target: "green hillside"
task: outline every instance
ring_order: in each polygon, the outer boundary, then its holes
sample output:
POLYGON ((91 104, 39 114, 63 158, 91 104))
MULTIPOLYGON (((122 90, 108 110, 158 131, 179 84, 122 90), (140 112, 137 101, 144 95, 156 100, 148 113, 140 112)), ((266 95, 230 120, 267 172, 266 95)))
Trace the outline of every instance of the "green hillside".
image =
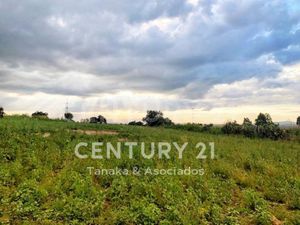
POLYGON ((296 141, 274 141, 266 139, 249 139, 244 137, 202 133, 160 128, 141 127, 122 125, 98 125, 36 119, 15 116, 0 119, 0 224, 172 224, 300 224, 300 143, 296 141), (190 143, 180 160, 176 151, 171 151, 169 159, 161 158, 156 153, 152 159, 144 159, 138 148, 134 149, 132 160, 125 151, 121 159, 114 158, 94 159, 90 157, 93 142, 111 142, 114 146, 119 142, 144 142, 147 150, 152 142, 190 143), (158 175, 154 174, 104 175, 91 174, 87 167, 110 169, 117 168, 131 170, 136 167, 141 171, 147 168, 154 169, 185 169, 189 168, 204 169, 204 175, 158 175), (207 144, 214 141, 216 159, 196 159, 199 150, 193 148, 199 141, 207 144), (81 150, 89 156, 86 160, 77 158, 74 153, 75 146, 81 142, 88 142, 88 147, 81 150))

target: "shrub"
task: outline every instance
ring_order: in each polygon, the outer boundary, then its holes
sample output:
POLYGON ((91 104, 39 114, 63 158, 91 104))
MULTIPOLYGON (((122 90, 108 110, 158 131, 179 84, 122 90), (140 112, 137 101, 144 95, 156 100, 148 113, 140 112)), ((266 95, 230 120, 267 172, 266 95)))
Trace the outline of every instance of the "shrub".
POLYGON ((47 195, 47 192, 36 187, 38 186, 33 182, 29 181, 25 182, 18 187, 16 191, 13 195, 11 200, 13 205, 12 210, 17 217, 21 218, 33 216, 38 212, 41 204, 43 200, 47 195))
POLYGON ((255 127, 250 120, 251 119, 245 118, 244 117, 244 121, 242 125, 242 132, 244 136, 249 137, 255 137, 256 133, 256 131, 255 127))
POLYGON ((37 112, 32 113, 32 117, 37 118, 48 118, 48 113, 40 111, 35 111, 37 112))
POLYGON ((142 126, 143 126, 143 122, 139 121, 132 121, 127 124, 129 125, 142 126))
POLYGON ((0 107, 0 118, 3 118, 5 113, 4 114, 4 110, 3 107, 0 107))
POLYGON ((244 199, 245 205, 248 209, 259 212, 261 209, 265 209, 267 205, 267 203, 258 193, 251 189, 249 190, 244 191, 244 199))
POLYGON ((232 122, 227 122, 221 129, 224 134, 242 134, 247 137, 252 137, 269 138, 275 140, 288 138, 288 133, 284 130, 280 129, 279 125, 274 123, 273 122, 270 115, 266 113, 267 114, 264 114, 260 113, 255 121, 255 125, 253 125, 251 121, 247 118, 244 118, 244 121, 242 125, 239 125, 236 121, 232 122))
POLYGON ((279 125, 274 123, 272 120, 271 116, 268 114, 267 113, 265 114, 260 113, 257 118, 256 121, 256 130, 258 137, 265 138, 270 138, 275 140, 287 138, 287 134, 284 130, 280 129, 279 125))
POLYGON ((264 113, 260 113, 255 121, 255 125, 258 126, 263 126, 273 124, 271 117, 268 113, 262 114, 264 113))
POLYGON ((165 127, 173 129, 183 130, 195 132, 205 132, 215 134, 221 134, 221 128, 213 125, 214 124, 210 124, 192 123, 189 123, 185 124, 173 124, 165 127))
POLYGON ((72 120, 73 118, 73 114, 69 112, 68 112, 64 114, 65 119, 68 120, 72 120))
POLYGON ((278 124, 275 124, 274 123, 267 125, 263 125, 257 126, 256 130, 258 137, 263 138, 269 138, 275 140, 281 139, 285 138, 285 134, 283 130, 281 129, 280 128, 278 124))
POLYGON ((184 130, 196 132, 201 132, 203 131, 202 128, 203 127, 202 124, 190 123, 186 123, 188 124, 177 124, 169 126, 167 127, 170 128, 182 130, 184 130))
POLYGON ((99 117, 91 117, 90 119, 90 123, 94 123, 107 124, 107 121, 105 117, 101 115, 97 116, 99 117))
POLYGON ((205 131, 210 131, 213 126, 213 124, 204 124, 202 130, 205 131))
POLYGON ((148 126, 168 126, 173 124, 173 123, 169 118, 165 118, 163 117, 163 113, 159 111, 149 110, 148 109, 146 117, 143 118, 143 122, 144 120, 148 126))
POLYGON ((242 133, 242 129, 241 125, 240 125, 235 121, 233 122, 227 122, 222 128, 222 132, 225 134, 240 134, 242 133))
POLYGON ((149 203, 146 199, 142 199, 140 200, 132 201, 132 203, 130 207, 131 209, 131 211, 135 212, 136 220, 137 220, 136 223, 139 224, 158 224, 158 223, 160 220, 161 211, 157 205, 153 203, 149 203))

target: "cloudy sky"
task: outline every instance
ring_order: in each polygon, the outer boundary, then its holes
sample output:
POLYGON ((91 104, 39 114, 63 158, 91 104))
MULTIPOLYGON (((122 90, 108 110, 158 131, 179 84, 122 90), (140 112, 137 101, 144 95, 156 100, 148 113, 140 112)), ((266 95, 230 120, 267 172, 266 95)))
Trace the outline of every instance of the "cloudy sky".
POLYGON ((275 121, 294 120, 300 113, 300 0, 129 0, 87 0, 83 1, 59 0, 0 0, 0 103, 7 113, 31 113, 37 110, 47 111, 51 117, 61 117, 64 112, 65 103, 69 101, 69 107, 78 120, 92 115, 103 114, 110 122, 127 122, 133 119, 140 119, 148 108, 161 110, 177 123, 186 121, 222 123, 234 119, 240 121, 245 115, 252 119, 260 112, 270 112, 275 121))

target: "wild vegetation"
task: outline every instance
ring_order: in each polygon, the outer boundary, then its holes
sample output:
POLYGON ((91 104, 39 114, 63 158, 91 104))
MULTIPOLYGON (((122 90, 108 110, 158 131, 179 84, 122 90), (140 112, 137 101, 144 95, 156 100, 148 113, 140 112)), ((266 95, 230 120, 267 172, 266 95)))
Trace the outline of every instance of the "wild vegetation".
POLYGON ((101 115, 97 116, 99 117, 91 117, 89 121, 91 123, 108 124, 107 123, 107 121, 105 117, 101 115))
POLYGON ((37 112, 32 113, 32 117, 37 118, 48 118, 48 113, 40 111, 35 111, 37 112))
POLYGON ((146 124, 146 125, 154 127, 155 126, 169 126, 175 124, 168 118, 163 117, 163 113, 160 111, 149 110, 148 109, 147 114, 143 119, 143 120, 146 124))
POLYGON ((139 121, 132 121, 128 123, 128 125, 141 126, 143 126, 143 122, 139 121))
MULTIPOLYGON (((260 113, 253 124, 249 118, 245 118, 241 125, 235 121, 231 122, 228 122, 224 125, 222 127, 211 124, 197 124, 193 123, 183 124, 176 124, 172 122, 169 118, 164 118, 162 112, 150 110, 151 111, 147 111, 147 116, 142 120, 145 121, 147 126, 162 126, 168 128, 184 130, 198 132, 206 132, 214 134, 219 134, 244 135, 245 137, 254 138, 256 137, 261 138, 267 138, 275 140, 282 139, 290 139, 294 137, 294 132, 290 129, 281 129, 278 124, 273 122, 271 116, 267 113, 260 113)), ((131 125, 137 125, 142 126, 144 123, 140 122, 133 121, 128 124, 131 125)))
POLYGON ((0 118, 3 118, 5 113, 4 114, 4 110, 3 107, 0 107, 0 118))
POLYGON ((216 135, 205 132, 198 132, 176 129, 168 129, 156 127, 78 123, 70 123, 60 120, 52 120, 19 116, 5 116, 0 122, 0 224, 173 224, 246 224, 291 224, 300 225, 300 157, 300 142, 292 140, 288 141, 253 138, 246 138, 240 135, 227 136, 222 134, 216 135), (182 160, 172 155, 170 160, 160 159, 143 159, 134 151, 133 159, 126 158, 105 160, 81 159, 74 156, 74 147, 80 142, 110 142, 114 144, 123 140, 149 143, 163 141, 183 143, 215 142, 216 159, 199 160, 194 157, 196 149, 188 148, 182 160), (142 168, 203 168, 206 173, 202 176, 165 176, 161 175, 133 176, 102 176, 90 175, 86 168, 91 166, 98 168, 142 168))
POLYGON ((64 114, 64 118, 67 120, 73 121, 71 120, 73 120, 73 114, 69 112, 67 112, 64 114))
POLYGON ((266 114, 260 113, 255 121, 255 124, 251 124, 253 123, 247 118, 245 118, 243 123, 244 124, 240 125, 235 121, 226 123, 222 128, 223 133, 226 134, 243 134, 244 136, 254 138, 252 137, 268 138, 276 140, 280 139, 284 139, 288 137, 288 133, 284 130, 280 129, 279 125, 274 123, 271 118, 270 114, 266 114))

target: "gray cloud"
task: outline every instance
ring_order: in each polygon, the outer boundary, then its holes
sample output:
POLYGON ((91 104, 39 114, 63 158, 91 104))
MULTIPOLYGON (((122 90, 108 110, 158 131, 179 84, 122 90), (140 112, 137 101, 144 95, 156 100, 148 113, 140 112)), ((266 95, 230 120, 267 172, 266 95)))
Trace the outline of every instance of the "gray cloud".
POLYGON ((108 0, 101 1, 91 0, 74 2, 69 0, 63 1, 54 0, 36 1, 30 0, 18 1, 0 1, 0 90, 15 93, 41 93, 81 96, 94 96, 128 90, 139 92, 175 94, 189 102, 201 98, 217 84, 230 83, 255 77, 263 79, 276 76, 284 65, 299 61, 300 51, 300 22, 299 4, 295 1, 281 1, 245 0, 241 1, 227 0, 200 1, 195 7, 184 0, 156 0, 150 1, 126 0, 122 1, 108 0))

